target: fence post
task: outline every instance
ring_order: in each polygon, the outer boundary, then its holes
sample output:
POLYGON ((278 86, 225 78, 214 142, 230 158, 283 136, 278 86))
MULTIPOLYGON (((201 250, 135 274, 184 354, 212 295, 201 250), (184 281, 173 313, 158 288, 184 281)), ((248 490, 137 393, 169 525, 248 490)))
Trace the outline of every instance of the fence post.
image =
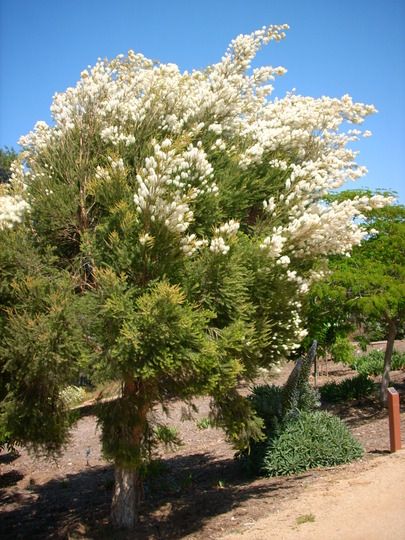
POLYGON ((389 420, 390 442, 390 449, 391 453, 395 452, 401 448, 400 421, 400 406, 399 395, 395 388, 391 387, 388 390, 388 404, 389 420))

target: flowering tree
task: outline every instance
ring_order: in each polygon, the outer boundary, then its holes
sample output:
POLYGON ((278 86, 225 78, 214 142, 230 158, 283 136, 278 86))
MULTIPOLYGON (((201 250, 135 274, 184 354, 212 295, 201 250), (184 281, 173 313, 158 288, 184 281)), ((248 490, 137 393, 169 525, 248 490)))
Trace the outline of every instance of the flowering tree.
POLYGON ((24 152, 14 164, 11 184, 0 200, 2 286, 2 326, 6 335, 0 353, 8 389, 2 405, 3 425, 19 442, 54 451, 67 437, 70 417, 61 391, 84 368, 97 380, 116 380, 120 388, 119 398, 98 408, 104 454, 115 462, 116 482, 111 516, 117 525, 131 527, 136 521, 142 469, 156 435, 169 432, 153 426, 151 410, 171 396, 187 400, 198 394, 212 395, 212 417, 236 446, 243 447, 251 437, 260 437, 260 423, 236 389, 240 377, 253 378, 260 367, 267 368, 298 347, 305 333, 300 320, 301 301, 312 281, 320 277, 319 261, 333 253, 347 253, 365 234, 353 220, 365 207, 386 205, 385 197, 360 198, 327 205, 323 200, 328 191, 365 174, 348 145, 359 137, 360 130, 342 131, 346 123, 360 124, 375 108, 352 101, 351 97, 314 99, 291 94, 271 102, 272 80, 286 71, 279 67, 250 68, 258 48, 283 38, 287 25, 269 27, 235 39, 220 62, 202 71, 180 72, 176 65, 155 63, 132 51, 109 62, 99 60, 93 69, 83 71, 77 86, 55 96, 52 108, 54 126, 39 121, 32 132, 20 140, 24 152), (17 266, 16 247, 21 253, 17 266))

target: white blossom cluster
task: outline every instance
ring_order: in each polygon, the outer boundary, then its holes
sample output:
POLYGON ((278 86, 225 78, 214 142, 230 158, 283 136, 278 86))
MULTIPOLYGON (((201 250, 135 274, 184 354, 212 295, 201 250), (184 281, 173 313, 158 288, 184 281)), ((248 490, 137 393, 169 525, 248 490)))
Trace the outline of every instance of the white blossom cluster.
POLYGON ((200 250, 208 245, 208 240, 204 239, 198 239, 195 234, 191 234, 184 237, 181 241, 181 248, 183 252, 186 256, 190 257, 200 250))
POLYGON ((172 143, 171 139, 165 139, 162 144, 154 143, 154 154, 146 158, 143 166, 137 175, 137 179, 139 187, 133 198, 138 212, 145 215, 152 222, 161 221, 173 232, 182 233, 186 231, 193 219, 193 213, 189 205, 200 195, 208 192, 215 193, 217 189, 216 185, 211 180, 213 169, 207 159, 204 151, 200 145, 188 145, 185 151, 178 153, 171 147, 172 143))
POLYGON ((22 222, 23 217, 25 212, 29 209, 29 205, 22 197, 18 196, 5 195, 0 197, 0 229, 11 228, 16 224, 22 222))
POLYGON ((216 235, 223 235, 227 237, 234 237, 238 231, 240 226, 239 222, 236 221, 232 219, 227 222, 221 225, 217 228, 216 227, 214 231, 216 235))
POLYGON ((229 252, 230 248, 230 246, 225 243, 224 238, 220 236, 215 236, 217 237, 212 238, 209 249, 210 249, 210 251, 216 254, 221 254, 225 255, 229 252))
POLYGON ((304 294, 309 291, 310 281, 311 280, 303 278, 302 276, 298 275, 297 271, 293 270, 287 270, 286 275, 286 276, 288 280, 293 282, 297 285, 298 289, 301 294, 304 294))
POLYGON ((232 219, 227 222, 214 229, 214 235, 210 243, 209 247, 210 251, 217 254, 221 254, 225 255, 230 251, 230 246, 226 244, 225 240, 229 241, 236 237, 240 225, 240 223, 232 219))
POLYGON ((293 253, 295 257, 301 258, 308 257, 309 253, 314 255, 344 254, 349 252, 354 245, 358 245, 368 233, 355 221, 355 217, 362 217, 361 212, 381 207, 389 203, 393 202, 393 198, 380 195, 375 195, 371 197, 356 197, 352 200, 337 202, 327 205, 320 203, 315 203, 303 209, 284 227, 280 226, 273 230, 273 235, 265 237, 259 248, 267 251, 270 257, 275 258, 279 257, 283 250, 293 253))
POLYGON ((265 237, 263 241, 260 245, 260 249, 266 252, 269 257, 276 258, 280 256, 282 252, 286 239, 281 233, 283 230, 281 226, 277 228, 273 228, 273 235, 265 237))

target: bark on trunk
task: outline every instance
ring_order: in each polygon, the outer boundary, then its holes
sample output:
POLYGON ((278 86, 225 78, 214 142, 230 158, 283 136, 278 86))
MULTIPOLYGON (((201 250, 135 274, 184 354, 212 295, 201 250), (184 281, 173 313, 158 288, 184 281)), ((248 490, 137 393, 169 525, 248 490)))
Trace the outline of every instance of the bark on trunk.
POLYGON ((138 520, 139 505, 141 500, 142 490, 141 479, 137 471, 125 469, 117 466, 115 468, 115 484, 111 510, 111 516, 113 525, 118 528, 133 529, 138 520))
POLYGON ((387 391, 389 386, 390 378, 390 374, 392 361, 392 357, 394 346, 395 339, 397 331, 396 324, 394 320, 390 320, 388 324, 388 330, 387 343, 384 358, 384 366, 381 384, 380 391, 380 401, 383 406, 387 406, 387 391))
MULTIPOLYGON (((115 463, 115 484, 111 510, 111 517, 113 525, 118 528, 133 529, 138 520, 139 506, 143 496, 143 487, 142 478, 137 467, 125 467, 123 464, 115 463)), ((129 438, 126 442, 130 445, 135 455, 140 455, 145 429, 147 422, 147 413, 149 409, 149 404, 145 399, 146 393, 141 381, 128 378, 125 382, 123 389, 123 398, 128 400, 128 406, 136 407, 137 413, 136 415, 137 419, 131 430, 131 434, 129 438)))

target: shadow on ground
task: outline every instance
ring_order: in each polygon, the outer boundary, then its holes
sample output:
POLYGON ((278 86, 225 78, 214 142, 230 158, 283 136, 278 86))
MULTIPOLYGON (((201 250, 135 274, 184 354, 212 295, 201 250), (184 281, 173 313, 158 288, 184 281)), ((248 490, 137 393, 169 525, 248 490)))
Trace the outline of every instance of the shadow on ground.
POLYGON ((109 524, 109 511, 113 482, 113 467, 91 468, 59 480, 53 480, 39 486, 32 486, 22 494, 21 490, 15 493, 15 501, 12 493, 0 489, 0 506, 7 505, 1 514, 0 536, 2 540, 82 538, 121 540, 135 538, 139 540, 153 539, 178 540, 186 535, 199 531, 212 519, 231 510, 237 511, 246 500, 252 506, 265 497, 270 510, 272 502, 288 496, 292 489, 301 486, 302 482, 309 474, 288 478, 251 480, 244 478, 238 463, 231 459, 215 460, 208 454, 196 454, 186 457, 176 457, 162 461, 158 476, 145 484, 145 500, 142 506, 140 522, 135 534, 114 531, 109 524))

